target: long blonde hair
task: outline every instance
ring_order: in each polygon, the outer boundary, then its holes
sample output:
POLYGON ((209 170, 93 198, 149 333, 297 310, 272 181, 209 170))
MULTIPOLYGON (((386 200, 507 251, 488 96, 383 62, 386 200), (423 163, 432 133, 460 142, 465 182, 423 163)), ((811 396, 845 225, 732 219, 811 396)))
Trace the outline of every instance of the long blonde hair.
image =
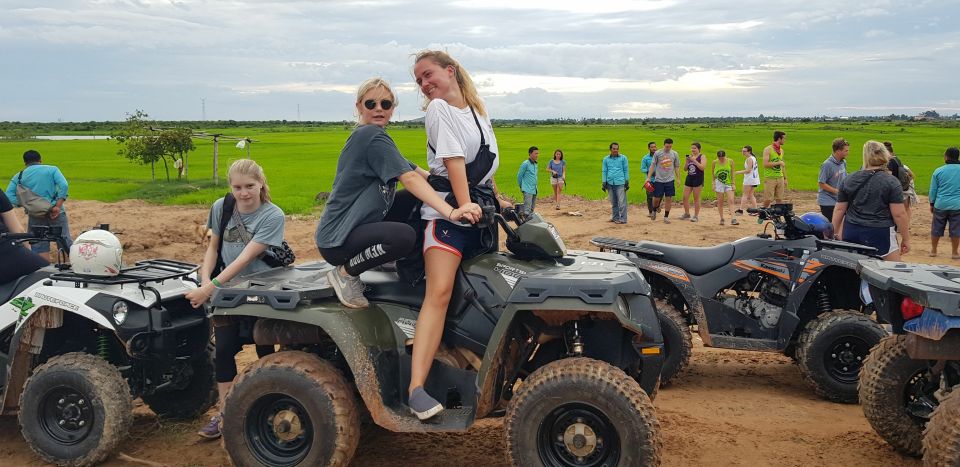
POLYGON ((887 162, 889 161, 890 155, 883 143, 873 140, 868 140, 863 147, 863 166, 865 170, 868 167, 886 167, 887 162))
POLYGON ((228 183, 235 176, 242 175, 252 177, 263 185, 260 192, 260 199, 261 203, 266 203, 271 201, 268 184, 263 169, 256 162, 250 159, 239 159, 232 163, 228 170, 228 183))
MULTIPOLYGON (((450 66, 454 67, 454 75, 460 91, 467 105, 471 107, 482 116, 486 116, 485 107, 468 72, 453 58, 446 52, 438 50, 424 50, 415 55, 415 63, 427 58, 439 66, 443 68, 450 66)), ((422 110, 426 110, 429 103, 430 99, 424 96, 424 101, 422 105, 422 110)))

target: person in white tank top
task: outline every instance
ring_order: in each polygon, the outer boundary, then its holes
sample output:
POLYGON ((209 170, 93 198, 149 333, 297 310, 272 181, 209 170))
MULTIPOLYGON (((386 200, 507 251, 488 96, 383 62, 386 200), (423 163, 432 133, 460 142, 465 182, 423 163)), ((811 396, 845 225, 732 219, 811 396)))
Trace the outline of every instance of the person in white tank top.
POLYGON ((742 153, 744 157, 744 170, 736 171, 735 174, 742 174, 744 177, 742 185, 743 189, 740 206, 734 213, 742 215, 746 208, 755 208, 758 206, 755 194, 755 190, 760 183, 759 170, 756 157, 753 154, 751 145, 747 145, 742 148, 742 153))

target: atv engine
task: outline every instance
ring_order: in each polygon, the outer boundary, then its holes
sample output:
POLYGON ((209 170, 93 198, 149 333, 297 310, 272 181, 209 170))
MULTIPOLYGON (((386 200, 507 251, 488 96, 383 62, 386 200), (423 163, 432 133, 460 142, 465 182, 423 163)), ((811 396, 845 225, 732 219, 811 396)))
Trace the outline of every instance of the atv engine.
POLYGON ((775 328, 779 322, 781 312, 787 301, 788 290, 783 282, 770 275, 754 271, 746 278, 733 285, 732 289, 725 290, 721 301, 724 305, 732 308, 747 316, 758 320, 762 327, 769 329, 775 328), (734 296, 726 295, 733 291, 734 296))

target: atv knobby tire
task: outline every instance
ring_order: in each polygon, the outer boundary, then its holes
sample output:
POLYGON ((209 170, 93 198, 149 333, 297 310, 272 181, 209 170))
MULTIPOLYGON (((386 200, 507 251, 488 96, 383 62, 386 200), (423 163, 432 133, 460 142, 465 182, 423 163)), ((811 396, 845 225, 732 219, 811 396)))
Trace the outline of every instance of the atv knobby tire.
POLYGON ((923 423, 907 412, 907 405, 911 396, 908 385, 928 370, 926 361, 911 359, 907 352, 905 335, 892 335, 885 338, 872 349, 861 370, 859 385, 859 398, 865 417, 879 436, 899 452, 914 457, 920 457, 922 453, 923 423))
POLYGON ((338 369, 328 362, 315 355, 300 351, 283 351, 263 357, 252 364, 239 376, 226 396, 222 433, 227 452, 235 465, 241 467, 266 465, 281 466, 348 466, 354 454, 359 440, 359 414, 354 393, 350 385, 338 369))
POLYGON ((523 381, 506 414, 505 433, 507 460, 510 465, 574 465, 592 466, 609 465, 632 466, 655 466, 660 464, 662 443, 659 424, 652 403, 636 381, 621 370, 605 362, 587 358, 570 358, 552 362, 536 370, 523 381))
POLYGON ((67 353, 52 358, 35 369, 26 382, 20 398, 18 419, 22 434, 28 445, 37 455, 47 462, 63 466, 90 466, 104 461, 127 435, 132 422, 133 405, 128 384, 116 368, 102 358, 84 353, 67 353))
POLYGON ((192 419, 204 413, 217 402, 218 390, 215 380, 214 353, 212 342, 205 349, 203 353, 195 356, 191 361, 193 372, 190 382, 183 388, 178 390, 164 391, 141 397, 145 404, 149 406, 153 412, 161 418, 184 419, 192 419))
POLYGON ((822 314, 807 324, 801 333, 797 350, 797 358, 801 372, 807 382, 811 384, 817 394, 831 401, 845 403, 857 403, 858 399, 857 383, 860 369, 869 352, 887 333, 880 325, 867 316, 855 311, 835 311, 822 314))
POLYGON ((923 459, 925 467, 960 467, 960 387, 955 387, 941 402, 933 414, 925 430, 923 440, 923 459))
POLYGON ((674 378, 678 376, 688 364, 692 353, 692 339, 689 326, 680 311, 663 299, 655 299, 656 311, 662 332, 665 350, 665 357, 661 372, 660 386, 666 386, 674 378))

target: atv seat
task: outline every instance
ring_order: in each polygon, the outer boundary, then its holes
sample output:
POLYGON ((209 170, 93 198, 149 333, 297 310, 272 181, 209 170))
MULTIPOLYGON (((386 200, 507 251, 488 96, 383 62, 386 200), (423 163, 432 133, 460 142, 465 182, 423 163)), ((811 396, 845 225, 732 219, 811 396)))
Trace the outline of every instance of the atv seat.
POLYGON ((425 290, 425 281, 420 281, 416 286, 412 286, 399 280, 397 272, 377 271, 366 271, 361 274, 361 279, 366 286, 364 294, 369 300, 401 304, 418 309, 422 306, 425 290))
POLYGON ((712 271, 728 263, 734 255, 735 249, 733 243, 726 243, 712 247, 692 247, 649 241, 635 242, 636 247, 644 248, 658 251, 664 254, 657 260, 662 262, 680 267, 690 274, 699 276, 712 271))
POLYGON ((0 304, 6 303, 27 288, 36 283, 47 278, 52 274, 58 272, 56 268, 49 266, 40 269, 28 275, 22 276, 17 279, 0 285, 0 304))

